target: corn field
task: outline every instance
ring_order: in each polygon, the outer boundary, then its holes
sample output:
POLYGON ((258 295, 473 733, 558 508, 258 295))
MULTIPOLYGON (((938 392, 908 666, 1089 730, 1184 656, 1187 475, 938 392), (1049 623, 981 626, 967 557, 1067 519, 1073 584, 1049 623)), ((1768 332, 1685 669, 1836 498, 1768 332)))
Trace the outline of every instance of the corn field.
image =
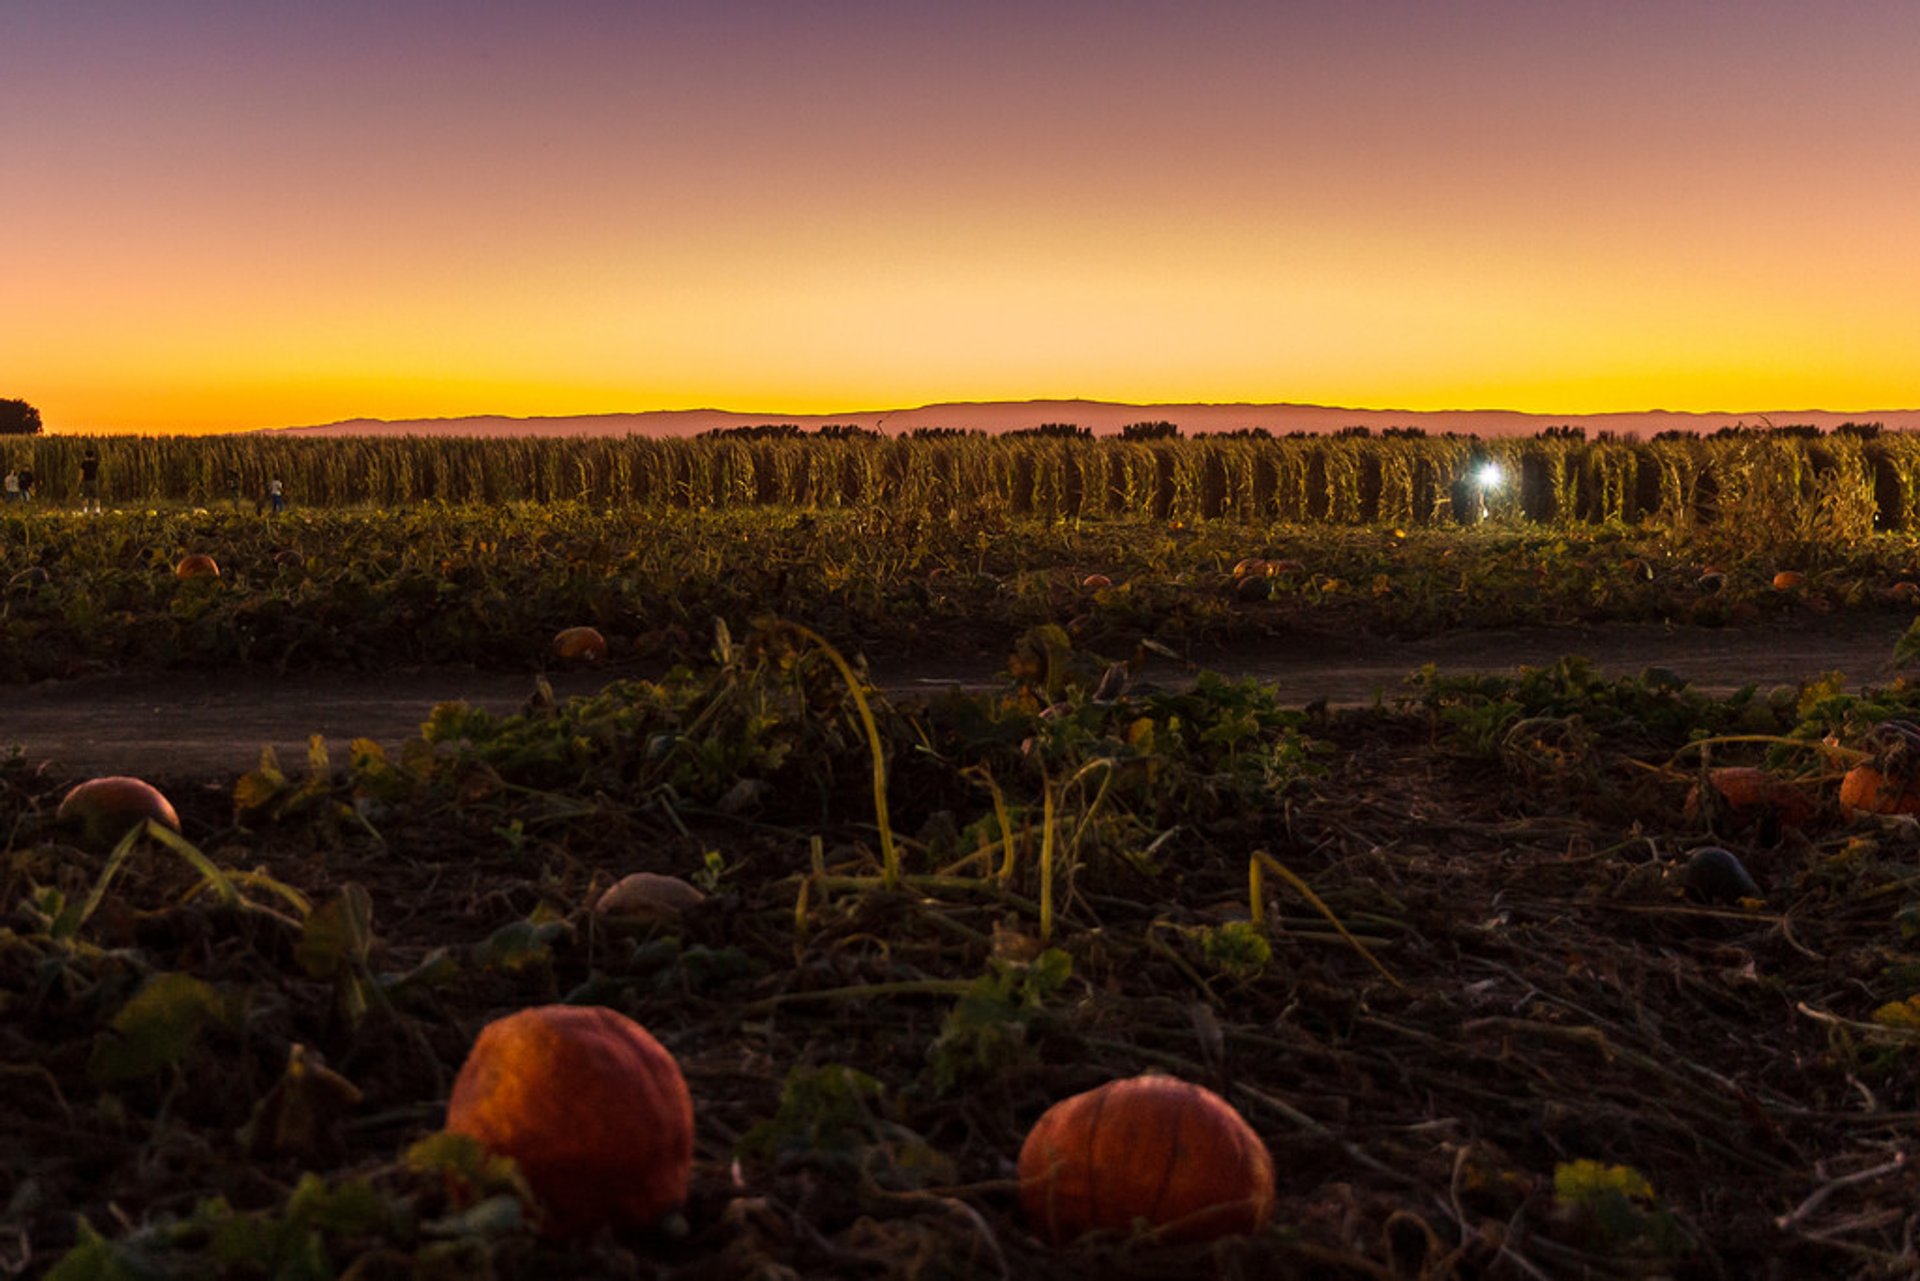
POLYGON ((1920 526, 1920 436, 1809 436, 1781 433, 1647 441, 1520 438, 1201 437, 1145 442, 1106 438, 804 439, 499 438, 35 437, 0 442, 5 466, 31 466, 42 502, 77 503, 79 456, 89 442, 100 451, 103 499, 111 505, 254 506, 278 477, 293 504, 324 507, 557 503, 672 509, 885 507, 937 516, 969 512, 1058 520, 1148 517, 1176 521, 1416 526, 1493 517, 1547 524, 1629 523, 1690 531, 1704 523, 1755 523, 1781 535, 1847 538, 1920 526), (1496 483, 1476 480, 1489 463, 1499 470, 1496 483))

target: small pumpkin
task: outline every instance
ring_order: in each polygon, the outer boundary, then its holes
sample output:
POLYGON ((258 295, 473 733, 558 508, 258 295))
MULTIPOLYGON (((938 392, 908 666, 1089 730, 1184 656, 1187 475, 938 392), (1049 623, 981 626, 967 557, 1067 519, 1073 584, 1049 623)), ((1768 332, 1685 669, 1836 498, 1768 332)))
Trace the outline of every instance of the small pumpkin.
POLYGON ((84 842, 90 846, 105 847, 114 845, 134 826, 152 819, 177 832, 182 828, 174 807, 163 793, 141 779, 124 776, 105 776, 84 781, 69 790, 56 811, 56 820, 80 823, 84 842))
POLYGON ((648 872, 635 872, 620 879, 600 895, 592 909, 597 916, 637 921, 661 921, 675 919, 684 912, 705 902, 707 896, 697 887, 680 878, 648 872))
POLYGON ((1763 899, 1764 893, 1743 864, 1732 852, 1717 846, 1704 846, 1694 850, 1676 874, 1677 882, 1690 897, 1709 903, 1732 903, 1744 898, 1763 899))
POLYGON ((1112 580, 1104 574, 1094 573, 1086 576, 1082 581, 1081 585, 1083 589, 1092 590, 1106 589, 1112 587, 1112 580))
POLYGON ((214 558, 204 553, 195 553, 183 557, 177 564, 174 571, 176 579, 182 580, 211 577, 220 578, 221 572, 214 558))
POLYGON ((1784 592, 1797 590, 1804 586, 1805 576, 1800 571, 1783 570, 1776 573, 1772 580, 1773 591, 1784 592))
POLYGON ((684 1203, 693 1161, 692 1099, 676 1060, 644 1027, 619 1012, 603 1007, 548 1005, 523 1009, 484 1027, 454 1081, 444 1128, 477 1139, 489 1152, 513 1158, 541 1207, 543 1232, 550 1237, 578 1236, 608 1224, 618 1228, 644 1226, 684 1203))
POLYGON ((591 626, 576 626, 564 629, 554 637, 551 648, 555 657, 564 662, 597 663, 605 659, 608 649, 607 642, 603 634, 591 626))
POLYGON ((1844 811, 1877 814, 1920 814, 1920 784, 1912 781, 1901 784, 1870 762, 1854 766, 1843 778, 1839 793, 1839 802, 1844 811))
POLYGON ((1064 1244, 1095 1230, 1125 1232, 1141 1220, 1166 1241, 1196 1241, 1261 1230, 1274 1205, 1274 1170, 1270 1154, 1260 1138, 1232 1106, 1210 1090, 1170 1076, 1146 1075, 1115 1081, 1057 1103, 1041 1116, 1024 1141, 1017 1167, 1022 1206, 1035 1232, 1054 1245, 1064 1244))

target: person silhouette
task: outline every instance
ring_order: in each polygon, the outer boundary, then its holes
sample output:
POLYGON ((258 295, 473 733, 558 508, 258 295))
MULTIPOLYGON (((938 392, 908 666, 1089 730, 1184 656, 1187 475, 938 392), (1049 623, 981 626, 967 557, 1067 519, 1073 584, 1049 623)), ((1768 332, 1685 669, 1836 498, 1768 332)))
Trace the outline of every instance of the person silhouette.
POLYGON ((86 447, 79 464, 80 478, 81 511, 99 513, 102 509, 100 498, 99 481, 100 460, 97 450, 91 444, 86 447))

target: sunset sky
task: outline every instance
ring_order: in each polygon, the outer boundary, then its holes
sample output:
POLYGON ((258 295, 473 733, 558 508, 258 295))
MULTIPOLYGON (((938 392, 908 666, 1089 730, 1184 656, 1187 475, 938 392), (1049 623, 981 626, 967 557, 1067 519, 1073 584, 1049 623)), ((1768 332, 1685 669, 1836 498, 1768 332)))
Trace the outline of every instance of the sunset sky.
POLYGON ((1235 0, 672 0, 0 0, 0 395, 33 401, 54 431, 225 430, 368 417, 590 413, 703 406, 803 414, 955 400, 1079 396, 1128 401, 1307 401, 1348 406, 1538 410, 1893 408, 1920 405, 1920 10, 1911 0, 1591 0, 1235 0))

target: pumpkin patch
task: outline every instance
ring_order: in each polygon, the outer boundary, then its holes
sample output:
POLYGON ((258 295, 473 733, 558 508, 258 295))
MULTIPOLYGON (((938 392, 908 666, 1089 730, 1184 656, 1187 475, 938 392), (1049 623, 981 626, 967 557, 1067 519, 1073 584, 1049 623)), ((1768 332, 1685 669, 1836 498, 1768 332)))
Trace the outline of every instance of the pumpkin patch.
MULTIPOLYGON (((1500 444, 1516 488, 1457 521, 1444 482, 1462 441, 891 442, 515 442, 427 452, 401 441, 278 443, 302 502, 270 521, 223 506, 0 517, 0 665, 14 702, 132 687, 114 715, 147 717, 146 685, 193 681, 216 717, 235 688, 263 692, 284 720, 222 771, 165 759, 78 768, 31 744, 0 764, 0 1157, 0 1262, 68 1276, 1001 1276, 1838 1275, 1900 1269, 1917 1189, 1910 1161, 1920 842, 1907 808, 1920 741, 1920 687, 1910 687, 1913 552, 1903 528, 1861 528, 1864 501, 1833 505, 1831 528, 1755 494, 1803 447, 1825 492, 1840 492, 1864 446, 1841 439, 1500 444), (355 727, 328 698, 342 673, 390 680, 401 728, 355 727), (1407 657, 1376 689, 1315 700, 1299 679, 1372 664, 1407 657), (1833 677, 1795 657, 1862 631, 1875 662, 1833 677), (1712 462, 1715 507, 1682 514, 1658 488, 1712 462), (89 836, 82 808, 94 772, 132 801, 89 836), (177 549, 206 547, 239 574, 181 584, 177 549), (591 619, 619 662, 559 646, 556 627, 591 619), (1774 592, 1783 564, 1819 587, 1774 592), (524 503, 532 481, 580 496, 524 503)), ((123 727, 81 701, 73 753, 111 755, 123 727)), ((133 442, 156 479, 187 454, 133 442)), ((249 446, 209 441, 205 459, 247 464, 249 446)))

